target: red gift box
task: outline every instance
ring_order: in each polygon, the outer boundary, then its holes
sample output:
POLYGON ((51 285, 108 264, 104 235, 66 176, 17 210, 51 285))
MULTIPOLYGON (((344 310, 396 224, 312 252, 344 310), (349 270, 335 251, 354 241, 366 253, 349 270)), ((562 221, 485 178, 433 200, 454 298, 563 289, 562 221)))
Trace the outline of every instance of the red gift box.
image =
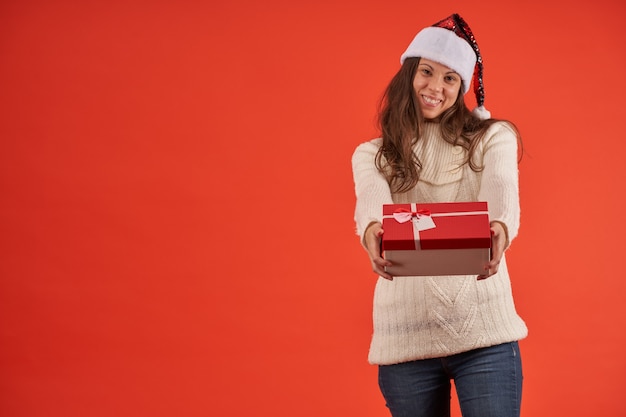
POLYGON ((452 202, 448 203, 392 204, 383 206, 383 229, 382 248, 385 258, 394 264, 386 269, 392 276, 479 275, 484 274, 486 266, 490 259, 491 236, 487 202, 452 202))

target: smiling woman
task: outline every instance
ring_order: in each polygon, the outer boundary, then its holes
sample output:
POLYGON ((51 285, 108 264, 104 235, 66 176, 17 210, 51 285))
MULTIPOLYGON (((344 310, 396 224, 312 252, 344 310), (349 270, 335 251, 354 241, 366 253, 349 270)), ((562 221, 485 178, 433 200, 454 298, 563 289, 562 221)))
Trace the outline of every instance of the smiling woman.
POLYGON ((352 159, 356 196, 355 218, 358 233, 369 256, 373 271, 379 276, 374 297, 374 331, 369 354, 370 363, 378 365, 380 388, 393 417, 414 416, 424 417, 449 415, 451 383, 454 379, 463 417, 475 417, 489 415, 517 417, 520 412, 522 373, 518 341, 527 335, 526 325, 516 312, 504 252, 518 232, 520 211, 518 189, 517 144, 520 136, 512 123, 492 119, 483 106, 482 63, 475 40, 466 22, 457 13, 418 34, 401 58, 402 66, 386 90, 380 115, 382 137, 359 145, 352 159), (386 204, 415 203, 464 202, 487 201, 492 234, 491 258, 480 276, 465 275, 424 277, 410 276, 394 277, 387 268, 395 265, 381 255, 382 207, 386 204), (462 96, 469 90, 473 74, 479 112, 471 113, 465 104, 462 96))

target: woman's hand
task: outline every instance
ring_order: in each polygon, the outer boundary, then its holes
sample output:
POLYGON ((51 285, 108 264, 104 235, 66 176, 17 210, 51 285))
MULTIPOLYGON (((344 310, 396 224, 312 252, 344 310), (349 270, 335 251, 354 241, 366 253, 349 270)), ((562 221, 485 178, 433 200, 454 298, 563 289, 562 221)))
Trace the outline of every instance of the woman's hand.
POLYGON ((491 223, 491 240, 492 244, 491 251, 491 259, 485 269, 486 273, 477 277, 478 280, 483 280, 497 273, 504 251, 508 245, 508 237, 504 226, 501 222, 495 221, 491 223))
POLYGON ((384 259, 381 255, 381 239, 384 232, 382 228, 382 224, 378 222, 374 222, 369 225, 364 233, 363 242, 371 263, 373 272, 386 279, 393 280, 393 276, 392 276, 384 270, 386 266, 391 266, 391 262, 384 259))

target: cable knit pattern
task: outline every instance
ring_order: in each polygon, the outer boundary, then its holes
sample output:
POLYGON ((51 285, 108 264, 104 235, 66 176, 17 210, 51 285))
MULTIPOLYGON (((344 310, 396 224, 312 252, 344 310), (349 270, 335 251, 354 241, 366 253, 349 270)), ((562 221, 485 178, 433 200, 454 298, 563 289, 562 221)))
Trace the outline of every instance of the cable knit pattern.
MULTIPOLYGON (((476 348, 489 346, 521 339, 527 335, 526 325, 516 312, 504 256, 497 274, 485 280, 478 281, 475 276, 399 277, 391 281, 379 278, 375 290, 373 311, 374 331, 368 360, 373 364, 391 364, 420 359, 447 356, 476 348)), ((397 203, 467 201, 488 201, 490 221, 500 221, 506 225, 511 242, 518 233, 520 215, 518 185, 517 142, 515 135, 505 123, 499 122, 491 126, 475 154, 476 162, 485 166, 483 171, 475 172, 463 162, 467 154, 463 147, 450 145, 441 136, 438 123, 427 123, 415 150, 423 165, 418 184, 407 193, 391 193, 386 180, 375 167, 375 156, 382 142, 380 138, 359 145, 353 155, 352 162, 356 196, 355 220, 357 233, 362 239, 365 228, 373 221, 382 221, 382 204, 397 203)))

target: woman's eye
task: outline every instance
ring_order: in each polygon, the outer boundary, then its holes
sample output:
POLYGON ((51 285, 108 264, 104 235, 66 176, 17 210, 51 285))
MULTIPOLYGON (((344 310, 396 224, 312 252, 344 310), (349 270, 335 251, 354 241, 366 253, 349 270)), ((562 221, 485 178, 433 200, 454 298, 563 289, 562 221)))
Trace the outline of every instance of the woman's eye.
POLYGON ((447 81, 451 83, 457 82, 456 81, 456 77, 452 76, 446 76, 446 81, 447 81))

